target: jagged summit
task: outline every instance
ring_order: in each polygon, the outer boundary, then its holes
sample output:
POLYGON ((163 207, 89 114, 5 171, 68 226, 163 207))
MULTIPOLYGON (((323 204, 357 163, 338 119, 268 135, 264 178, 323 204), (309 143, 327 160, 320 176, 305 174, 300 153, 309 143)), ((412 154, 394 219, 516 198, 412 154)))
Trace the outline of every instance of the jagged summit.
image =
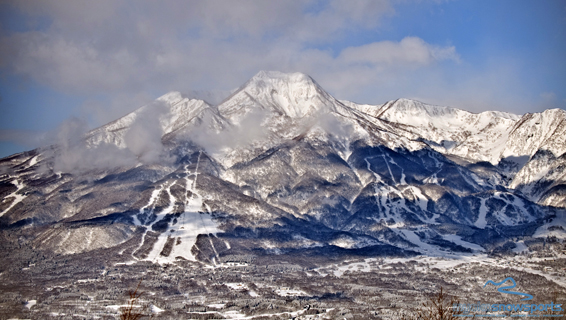
POLYGON ((255 75, 250 79, 250 82, 259 81, 271 81, 278 80, 286 82, 305 82, 314 83, 314 80, 308 75, 300 72, 296 72, 286 73, 279 71, 261 70, 255 75))
POLYGON ((156 101, 159 101, 171 104, 174 104, 178 102, 183 99, 188 98, 181 93, 182 92, 176 91, 171 91, 157 98, 156 101))
POLYGON ((157 129, 163 135, 176 131, 201 118, 204 112, 212 106, 203 100, 189 98, 177 91, 172 91, 157 98, 155 102, 141 107, 130 113, 118 119, 100 127, 90 131, 87 135, 87 139, 90 144, 97 145, 104 143, 114 144, 122 148, 127 147, 123 137, 131 128, 135 123, 157 129))
POLYGON ((292 118, 299 118, 313 114, 324 108, 334 108, 336 101, 331 95, 326 92, 309 76, 302 73, 285 73, 274 71, 260 71, 240 88, 230 97, 219 106, 220 113, 227 118, 233 119, 237 123, 239 118, 254 108, 258 108, 271 111, 292 118))

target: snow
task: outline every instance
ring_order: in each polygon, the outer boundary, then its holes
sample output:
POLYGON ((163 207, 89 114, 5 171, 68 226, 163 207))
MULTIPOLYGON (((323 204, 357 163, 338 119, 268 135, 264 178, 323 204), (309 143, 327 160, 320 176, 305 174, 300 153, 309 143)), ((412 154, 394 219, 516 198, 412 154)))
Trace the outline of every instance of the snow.
POLYGON ((472 158, 476 160, 489 161, 493 164, 498 164, 511 127, 517 122, 520 117, 512 114, 500 112, 483 112, 479 114, 475 114, 462 110, 447 107, 428 105, 418 101, 407 99, 398 99, 373 108, 362 105, 348 104, 377 118, 408 126, 406 133, 398 132, 409 137, 414 133, 425 139, 430 147, 442 153, 452 154, 472 158))
POLYGON ((35 165, 36 163, 37 165, 38 159, 39 156, 37 155, 33 157, 30 161, 28 166, 31 167, 35 165))
POLYGON ((25 307, 29 310, 35 305, 37 304, 37 300, 30 300, 26 302, 25 307))
MULTIPOLYGON (((258 315, 247 316, 239 311, 232 310, 230 311, 222 312, 221 315, 227 319, 249 320, 258 318, 258 315)), ((268 318, 274 317, 279 318, 292 319, 296 319, 299 315, 303 314, 306 310, 301 310, 290 312, 285 312, 269 314, 262 314, 261 316, 268 318)), ((199 312, 199 314, 215 313, 217 312, 199 312)))
MULTIPOLYGON (((427 211, 428 202, 428 198, 424 195, 418 187, 414 186, 408 185, 405 190, 409 190, 413 196, 414 197, 413 201, 415 201, 419 207, 423 212, 427 211)), ((434 220, 439 216, 436 214, 432 218, 428 219, 425 217, 419 217, 422 221, 426 223, 434 224, 438 223, 434 220)))
POLYGON ((141 115, 148 112, 155 113, 158 118, 161 129, 164 135, 178 130, 184 127, 189 123, 194 122, 198 118, 203 117, 205 111, 212 107, 203 100, 184 98, 181 93, 174 91, 166 94, 155 100, 160 103, 155 103, 143 106, 125 116, 93 130, 87 133, 87 145, 94 146, 106 143, 109 144, 114 144, 120 148, 126 148, 127 146, 124 137, 128 130, 136 121, 141 115))
POLYGON ((277 113, 281 113, 291 118, 301 118, 313 114, 319 110, 338 103, 338 102, 325 92, 307 75, 300 73, 284 73, 272 71, 260 71, 241 88, 229 99, 218 106, 221 115, 233 123, 239 123, 245 114, 258 107, 258 105, 268 108, 277 113))
POLYGON ((80 279, 76 281, 78 282, 76 283, 85 283, 96 282, 99 280, 97 279, 80 279))
POLYGON ((433 254, 438 253, 439 249, 438 247, 430 245, 430 244, 423 242, 415 232, 407 229, 399 229, 400 232, 404 235, 405 239, 414 244, 418 246, 417 250, 422 252, 427 253, 433 254))
POLYGON ((371 267, 369 263, 370 261, 374 261, 376 259, 374 259, 368 258, 370 259, 366 259, 362 262, 355 263, 344 265, 338 266, 336 271, 335 269, 334 274, 336 277, 340 277, 347 271, 370 272, 371 268, 371 267))
POLYGON ((516 246, 512 251, 516 253, 520 253, 526 251, 528 251, 528 247, 526 245, 523 240, 516 242, 516 246))
POLYGON ((479 245, 462 240, 460 236, 451 234, 447 234, 449 235, 442 235, 443 239, 454 243, 466 248, 471 249, 475 251, 485 251, 485 249, 479 245))
MULTIPOLYGON (((198 176, 198 168, 200 160, 200 153, 195 171, 190 173, 186 166, 185 191, 185 199, 176 199, 171 193, 170 189, 176 182, 171 183, 158 190, 167 192, 170 202, 168 207, 158 214, 158 219, 152 223, 152 225, 164 218, 166 214, 172 212, 176 201, 183 201, 185 204, 185 210, 177 219, 177 223, 170 226, 165 232, 161 233, 148 256, 147 260, 155 261, 161 263, 170 263, 175 261, 177 257, 182 257, 188 260, 197 261, 191 251, 199 234, 211 235, 223 231, 218 228, 218 224, 213 220, 211 215, 200 212, 203 205, 203 199, 196 187, 196 183, 198 176), (160 255, 169 238, 172 238, 174 242, 171 253, 167 256, 160 255), (192 196, 187 196, 192 193, 192 196)), ((209 238, 210 244, 216 253, 212 240, 209 238)), ((158 198, 152 196, 151 202, 158 198)))
MULTIPOLYGON (((196 259, 191 251, 199 234, 211 234, 221 232, 216 223, 209 214, 200 213, 203 203, 202 196, 196 191, 196 181, 198 177, 198 167, 200 160, 200 153, 195 172, 191 172, 185 167, 186 176, 184 186, 186 191, 184 199, 176 199, 171 192, 171 187, 180 182, 176 181, 171 182, 167 182, 154 190, 148 203, 140 209, 140 214, 145 214, 146 210, 152 212, 159 198, 164 191, 167 195, 169 200, 168 206, 162 211, 156 214, 158 218, 148 226, 137 249, 131 255, 137 260, 134 255, 143 245, 147 231, 156 223, 165 218, 167 214, 171 213, 174 209, 176 201, 182 201, 185 205, 185 211, 177 219, 178 223, 172 226, 158 236, 158 239, 146 259, 161 263, 170 263, 175 261, 177 257, 182 257, 188 260, 195 261, 196 259), (171 253, 167 256, 160 255, 169 238, 173 238, 174 243, 171 253), (189 197, 190 192, 194 195, 189 197)), ((143 225, 136 215, 133 220, 136 225, 143 225)))
POLYGON ((136 261, 128 261, 126 262, 119 262, 114 264, 115 266, 122 265, 132 265, 138 262, 136 261))
POLYGON ((242 283, 224 283, 226 286, 233 290, 240 291, 244 290, 248 290, 249 289, 247 285, 248 284, 242 283))
POLYGON ((17 190, 13 192, 7 196, 2 200, 2 202, 6 201, 9 198, 14 198, 10 204, 8 208, 7 208, 1 212, 0 213, 0 217, 1 217, 8 212, 17 204, 27 197, 27 195, 22 195, 17 193, 25 187, 25 185, 16 179, 11 182, 17 187, 17 190))
POLYGON ((479 215, 477 221, 473 224, 477 227, 483 229, 486 227, 487 223, 486 218, 487 212, 487 208, 485 205, 485 203, 486 199, 481 199, 481 203, 479 211, 479 215))
POLYGON ((553 236, 559 239, 566 239, 566 214, 564 211, 560 211, 550 222, 546 223, 537 229, 532 237, 539 238, 544 238, 553 236))
POLYGON ((294 289, 288 288, 279 288, 281 289, 276 289, 274 292, 279 295, 282 296, 286 297, 291 296, 307 296, 309 295, 305 292, 301 290, 294 289))
POLYGON ((164 309, 162 309, 154 305, 151 305, 150 309, 152 313, 154 313, 158 314, 164 311, 164 309))
MULTIPOLYGON (((555 156, 564 153, 564 130, 559 124, 564 120, 564 111, 552 110, 520 117, 515 115, 497 112, 485 112, 478 114, 446 107, 428 105, 414 100, 401 99, 379 106, 359 105, 345 101, 339 102, 326 92, 311 78, 301 73, 286 74, 275 72, 261 72, 216 108, 201 100, 189 99, 178 92, 171 92, 157 99, 167 105, 166 113, 159 118, 164 133, 170 133, 180 128, 191 127, 193 119, 201 119, 205 111, 224 116, 228 124, 236 126, 246 114, 258 109, 266 111, 266 126, 276 127, 265 140, 250 148, 226 147, 228 160, 219 161, 221 166, 232 161, 246 161, 285 139, 295 138, 297 133, 305 134, 308 139, 335 143, 328 136, 320 123, 306 121, 311 116, 315 118, 322 114, 331 114, 341 125, 352 126, 351 134, 365 139, 374 147, 380 144, 391 147, 425 148, 429 147, 446 155, 459 155, 473 161, 486 160, 496 164, 502 156, 530 156, 538 150, 550 150, 555 156), (312 125, 305 132, 304 124, 312 125), (358 125, 356 121, 365 122, 364 126, 358 125)), ((195 261, 192 251, 198 235, 208 235, 212 250, 217 251, 211 238, 221 231, 213 218, 204 193, 197 188, 200 154, 194 171, 189 171, 187 165, 181 179, 168 178, 156 185, 148 201, 133 218, 135 226, 145 226, 146 230, 135 253, 143 246, 148 230, 175 210, 177 203, 184 203, 184 212, 178 212, 177 223, 159 235, 146 260, 169 264, 179 257, 195 261), (164 209, 156 213, 157 219, 149 223, 145 217, 153 213, 160 198, 167 202, 164 209), (161 256, 165 243, 174 239, 173 251, 167 256, 161 256), (184 197, 171 191, 180 186, 187 191, 184 197)), ((360 180, 371 182, 377 211, 368 220, 382 221, 403 240, 390 244, 406 248, 407 241, 415 245, 418 252, 439 256, 447 255, 443 248, 427 243, 430 235, 406 220, 405 213, 413 215, 426 224, 435 224, 439 214, 432 215, 427 210, 430 198, 435 200, 427 188, 432 186, 412 186, 407 184, 406 168, 401 167, 389 154, 382 152, 365 158, 367 169, 356 173, 361 175, 360 180), (371 163, 385 164, 387 169, 382 176, 372 170, 371 163), (386 185, 388 173, 394 183, 390 186, 386 185)), ((530 204, 519 197, 509 200, 495 192, 493 197, 501 199, 521 213, 514 217, 503 210, 490 210, 485 203, 489 198, 481 198, 477 220, 468 222, 479 228, 487 228, 487 212, 505 226, 539 219, 528 211, 530 204)), ((62 249, 77 252, 107 245, 101 245, 101 238, 110 236, 92 227, 74 231, 64 230, 44 241, 57 239, 62 249)), ((91 132, 89 138, 94 143, 108 142, 124 147, 123 134, 136 119, 152 105, 147 105, 128 115, 91 132)), ((513 187, 547 178, 555 168, 548 165, 543 159, 538 162, 533 160, 520 170, 509 186, 513 187)), ((535 237, 557 236, 562 239, 566 238, 564 213, 560 213, 558 217, 536 229, 535 237)), ((26 187, 19 176, 12 182, 18 189, 4 198, 6 208, 0 215, 5 215, 27 196, 21 191, 26 187)), ((356 248, 376 244, 366 239, 342 237, 329 243, 344 248, 356 248)), ((459 179, 481 190, 490 186, 480 176, 461 169, 459 179)), ((482 247, 454 235, 442 235, 443 239, 476 251, 485 251, 482 247)), ((251 218, 266 216, 266 209, 255 203, 245 210, 251 218)), ((245 185, 234 172, 220 172, 221 177, 241 186, 245 185)), ((347 140, 336 142, 342 149, 336 148, 346 161, 350 151, 347 140)), ((323 172, 320 176, 332 183, 337 175, 333 172, 323 172)), ((36 165, 41 158, 37 155, 25 159, 30 167, 36 165)), ((437 176, 434 172, 424 183, 440 184, 437 176)), ((257 192, 267 197, 271 190, 257 188, 257 192)), ((443 164, 432 156, 440 173, 443 164)), ((515 250, 524 251, 524 243, 518 242, 515 250)), ((226 249, 231 249, 231 244, 223 239, 226 249)), ((279 244, 269 244, 276 253, 279 244)), ((557 175, 563 175, 563 171, 557 170, 557 175)), ((529 192, 528 186, 520 192, 529 192)), ((501 181, 509 178, 502 175, 501 181)), ((256 173, 265 169, 259 168, 256 173)))

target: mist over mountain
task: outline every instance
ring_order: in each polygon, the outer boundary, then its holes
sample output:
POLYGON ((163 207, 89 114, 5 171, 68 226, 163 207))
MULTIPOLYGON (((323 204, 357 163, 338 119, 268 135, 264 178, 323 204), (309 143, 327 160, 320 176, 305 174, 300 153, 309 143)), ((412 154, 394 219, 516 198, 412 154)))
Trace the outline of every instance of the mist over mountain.
POLYGON ((453 108, 429 105, 409 99, 399 99, 379 105, 364 105, 335 99, 306 74, 261 71, 234 92, 219 94, 170 92, 131 113, 90 132, 81 132, 81 125, 70 123, 56 144, 0 159, 0 225, 7 237, 23 237, 38 250, 67 255, 110 249, 119 260, 165 262, 184 260, 218 264, 232 256, 300 255, 325 256, 405 256, 409 255, 454 256, 476 253, 508 252, 516 248, 516 240, 527 245, 547 236, 565 237, 566 183, 566 113, 558 108, 523 116, 493 111, 476 114, 453 108))

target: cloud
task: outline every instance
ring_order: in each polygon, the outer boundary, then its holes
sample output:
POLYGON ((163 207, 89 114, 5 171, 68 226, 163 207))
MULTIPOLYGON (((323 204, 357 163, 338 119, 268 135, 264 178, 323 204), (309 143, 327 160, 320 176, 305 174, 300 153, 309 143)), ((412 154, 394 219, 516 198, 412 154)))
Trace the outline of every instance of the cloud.
POLYGON ((109 99, 102 99, 95 97, 90 98, 83 102, 80 108, 80 113, 83 118, 88 119, 90 123, 94 126, 107 123, 117 119, 137 109, 141 106, 151 104, 154 99, 151 95, 146 92, 126 92, 124 93, 116 93, 109 99))
POLYGON ((463 102, 476 110, 483 108, 500 109, 496 104, 488 105, 491 97, 505 104, 501 97, 514 97, 507 88, 498 90, 493 84, 513 82, 517 75, 509 71, 498 75, 488 69, 471 71, 455 46, 428 42, 423 38, 411 36, 392 41, 379 39, 379 32, 387 19, 395 13, 395 3, 387 0, 237 1, 220 0, 202 1, 152 1, 148 0, 82 1, 42 1, 31 0, 6 2, 12 9, 20 12, 30 27, 23 31, 0 31, 0 65, 3 70, 32 79, 42 84, 66 93, 86 96, 82 111, 95 125, 101 125, 147 103, 154 97, 173 90, 181 91, 217 89, 222 90, 234 89, 260 70, 298 71, 310 74, 327 90, 339 98, 374 104, 401 97, 423 97, 425 102, 438 103, 463 102), (372 34, 365 42, 348 41, 348 37, 372 34), (38 24, 32 22, 43 19, 48 23, 38 24), (344 48, 341 43, 353 43, 344 48))
POLYGON ((138 111, 135 120, 126 133, 124 139, 128 150, 142 163, 154 163, 160 160, 164 160, 165 152, 161 139, 164 134, 160 120, 163 116, 167 117, 169 109, 165 102, 156 101, 151 104, 138 111))
POLYGON ((317 115, 315 115, 315 120, 318 125, 328 133, 333 135, 341 140, 347 140, 351 137, 354 130, 353 125, 344 120, 344 118, 329 112, 325 112, 317 115))
POLYGON ((74 118, 67 119, 55 130, 45 135, 43 145, 56 145, 52 153, 54 161, 53 169, 58 172, 79 173, 91 170, 103 170, 126 166, 132 166, 139 163, 146 164, 158 163, 163 164, 169 164, 173 160, 161 142, 163 131, 160 121, 170 109, 164 103, 157 101, 138 110, 135 120, 129 127, 124 137, 126 148, 121 148, 112 143, 103 142, 98 144, 89 144, 85 139, 88 127, 85 120, 74 118))
POLYGON ((543 92, 539 95, 540 97, 539 102, 538 100, 537 106, 541 109, 548 109, 559 108, 566 109, 566 99, 561 101, 560 100, 555 92, 549 91, 551 92, 543 92))
POLYGON ((77 118, 70 118, 65 121, 55 130, 46 134, 44 140, 44 145, 56 145, 55 149, 46 150, 47 153, 52 152, 53 160, 53 170, 57 172, 74 173, 80 173, 86 171, 100 169, 107 169, 123 165, 128 165, 135 164, 135 158, 125 151, 120 149, 115 145, 103 144, 93 147, 88 147, 84 140, 84 136, 88 127, 85 121, 77 118))
POLYGON ((268 136, 269 130, 262 123, 269 114, 268 112, 259 108, 255 108, 243 116, 238 123, 219 131, 213 125, 214 121, 210 114, 205 114, 201 123, 186 134, 185 138, 191 140, 206 149, 209 154, 218 154, 223 153, 225 148, 230 148, 245 147, 254 142, 262 139, 268 136))
POLYGON ((459 61, 459 58, 454 47, 441 47, 428 44, 423 40, 417 37, 406 37, 399 42, 385 41, 377 42, 357 47, 349 47, 343 50, 338 58, 342 60, 347 64, 393 65, 395 64, 408 65, 429 65, 435 61, 446 60, 450 60, 459 61))
POLYGON ((311 43, 329 43, 353 30, 374 28, 384 15, 393 11, 388 0, 326 1, 257 1, 247 0, 235 2, 223 0, 201 1, 114 1, 30 1, 8 2, 30 21, 41 18, 49 21, 46 27, 20 32, 4 33, 0 39, 0 60, 3 67, 16 74, 22 75, 64 92, 86 94, 156 91, 194 89, 231 89, 227 86, 236 86, 262 68, 277 69, 277 51, 283 47, 287 58, 299 57, 311 43))
POLYGON ((116 145, 103 143, 95 147, 89 148, 84 145, 76 145, 64 147, 57 151, 54 156, 54 163, 53 170, 56 172, 61 172, 77 174, 92 170, 105 170, 123 166, 130 166, 136 164, 136 159, 131 153, 124 149, 120 149, 116 145))

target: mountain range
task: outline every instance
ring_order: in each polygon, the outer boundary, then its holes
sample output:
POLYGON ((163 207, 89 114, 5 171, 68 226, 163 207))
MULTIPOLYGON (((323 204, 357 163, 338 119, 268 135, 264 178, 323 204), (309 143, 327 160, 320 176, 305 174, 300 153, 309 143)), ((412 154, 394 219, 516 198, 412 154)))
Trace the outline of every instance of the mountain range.
POLYGON ((560 108, 522 115, 491 111, 476 114, 454 108, 430 105, 415 100, 399 99, 379 105, 367 105, 336 99, 304 73, 260 72, 222 100, 210 93, 213 103, 171 92, 115 121, 81 135, 66 134, 59 143, 0 159, 0 228, 12 239, 24 239, 38 250, 66 255, 107 250, 127 261, 171 262, 178 260, 199 261, 212 264, 258 256, 276 255, 332 257, 410 255, 422 254, 454 256, 479 253, 508 253, 539 245, 548 237, 566 238, 566 112, 560 108))

